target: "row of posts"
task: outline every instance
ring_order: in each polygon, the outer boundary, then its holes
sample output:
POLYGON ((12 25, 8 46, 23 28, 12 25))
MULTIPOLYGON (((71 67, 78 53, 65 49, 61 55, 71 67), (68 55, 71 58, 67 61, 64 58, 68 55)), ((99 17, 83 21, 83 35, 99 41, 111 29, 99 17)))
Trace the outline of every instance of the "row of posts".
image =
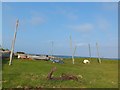
MULTIPOLYGON (((15 42, 18 28, 19 20, 17 20, 16 23, 14 37, 12 43, 12 47, 10 55, 10 58, 9 65, 13 64, 12 63, 12 57, 13 55, 15 42)), ((74 65, 74 57, 77 46, 76 45, 74 50, 73 51, 72 39, 70 35, 70 44, 71 50, 73 54, 72 55, 72 59, 74 65)), ((101 60, 99 56, 98 43, 96 43, 97 52, 98 56, 98 62, 101 63, 101 60)), ((89 46, 89 50, 90 60, 91 58, 91 53, 90 44, 88 44, 89 46)), ((52 56, 53 54, 53 40, 52 42, 52 56)))

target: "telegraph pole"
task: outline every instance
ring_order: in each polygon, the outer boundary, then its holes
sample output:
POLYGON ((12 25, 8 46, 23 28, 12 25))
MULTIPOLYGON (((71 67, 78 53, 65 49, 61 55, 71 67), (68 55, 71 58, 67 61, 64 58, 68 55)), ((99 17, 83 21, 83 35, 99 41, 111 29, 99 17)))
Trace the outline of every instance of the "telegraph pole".
POLYGON ((90 44, 88 44, 89 48, 89 53, 90 59, 91 61, 91 51, 90 44))
POLYGON ((51 44, 52 42, 52 49, 51 56, 53 56, 53 48, 54 42, 52 40, 51 44))
POLYGON ((73 51, 72 40, 71 35, 70 37, 70 44, 72 55, 72 59, 74 65, 74 55, 73 51))
POLYGON ((73 54, 73 58, 74 57, 76 50, 77 46, 75 46, 73 54))
POLYGON ((98 56, 98 62, 101 63, 101 59, 100 59, 98 47, 98 43, 96 43, 97 52, 98 56))
POLYGON ((18 19, 16 22, 15 32, 14 33, 14 37, 12 41, 12 46, 10 56, 9 66, 10 65, 12 64, 12 57, 13 55, 15 42, 17 33, 19 21, 18 19))

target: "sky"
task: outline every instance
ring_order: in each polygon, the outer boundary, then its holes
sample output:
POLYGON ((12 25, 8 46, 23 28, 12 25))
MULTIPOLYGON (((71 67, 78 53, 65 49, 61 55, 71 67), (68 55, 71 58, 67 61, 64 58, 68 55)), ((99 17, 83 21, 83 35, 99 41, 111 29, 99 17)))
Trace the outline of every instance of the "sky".
POLYGON ((119 2, 119 0, 0 0, 3 2, 119 2))
POLYGON ((27 53, 40 54, 45 54, 64 55, 72 55, 72 52, 70 46, 70 35, 72 38, 72 44, 73 49, 77 47, 75 55, 78 56, 89 56, 89 51, 88 44, 90 44, 91 48, 91 53, 93 57, 97 57, 96 41, 98 43, 99 49, 100 57, 113 58, 117 58, 118 56, 118 3, 116 2, 100 2, 102 3, 94 2, 43 2, 39 2, 35 3, 31 2, 25 2, 21 3, 13 2, 9 3, 5 1, 2 5, 2 46, 5 48, 11 49, 11 45, 14 34, 16 20, 19 19, 19 24, 16 41, 15 46, 15 52, 19 51, 23 51, 27 53), (52 41, 53 43, 53 49, 52 46, 52 41))

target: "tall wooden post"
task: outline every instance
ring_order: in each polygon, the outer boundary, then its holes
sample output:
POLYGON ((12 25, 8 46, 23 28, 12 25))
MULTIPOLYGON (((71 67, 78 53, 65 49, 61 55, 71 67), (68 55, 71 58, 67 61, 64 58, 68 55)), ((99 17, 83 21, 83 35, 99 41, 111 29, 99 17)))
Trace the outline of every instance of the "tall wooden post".
POLYGON ((53 56, 53 41, 51 41, 49 42, 50 46, 49 49, 50 47, 49 54, 49 55, 53 56))
POLYGON ((14 37, 12 41, 12 45, 11 49, 10 58, 9 65, 13 64, 12 63, 12 60, 14 49, 15 42, 17 33, 18 25, 19 24, 19 20, 17 20, 16 23, 15 32, 14 33, 14 37))
POLYGON ((74 65, 74 55, 73 51, 72 40, 71 35, 70 37, 70 44, 72 55, 72 59, 74 65))
POLYGON ((77 46, 75 46, 73 54, 73 58, 74 57, 76 50, 77 46))
POLYGON ((101 60, 99 54, 98 43, 96 43, 97 52, 98 56, 98 62, 101 63, 101 60))
POLYGON ((89 48, 89 53, 90 59, 91 61, 91 49, 90 44, 88 44, 89 48))
POLYGON ((54 42, 52 40, 51 44, 52 42, 52 49, 51 56, 53 56, 53 48, 54 42))

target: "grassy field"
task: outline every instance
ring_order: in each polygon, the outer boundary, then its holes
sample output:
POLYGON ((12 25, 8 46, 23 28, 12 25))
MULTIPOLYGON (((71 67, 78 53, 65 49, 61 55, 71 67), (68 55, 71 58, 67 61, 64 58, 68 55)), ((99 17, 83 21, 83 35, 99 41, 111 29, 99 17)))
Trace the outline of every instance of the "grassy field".
POLYGON ((8 65, 8 60, 3 60, 3 70, 2 75, 3 73, 3 78, 2 85, 3 83, 3 88, 16 88, 29 87, 36 88, 34 87, 49 88, 88 88, 117 88, 118 86, 118 60, 102 60, 102 64, 97 63, 97 59, 92 59, 90 64, 83 64, 82 62, 83 58, 76 58, 75 60, 75 64, 73 65, 71 59, 64 59, 65 64, 61 64, 53 63, 49 61, 42 61, 28 60, 24 60, 14 59, 13 61, 13 65, 11 66, 8 65), (52 67, 53 67, 56 66, 57 68, 57 69, 54 74, 53 72, 54 77, 58 77, 63 73, 71 74, 77 76, 79 79, 79 81, 69 80, 64 81, 58 80, 47 80, 46 78, 52 67), (83 77, 78 77, 81 76, 83 77))

